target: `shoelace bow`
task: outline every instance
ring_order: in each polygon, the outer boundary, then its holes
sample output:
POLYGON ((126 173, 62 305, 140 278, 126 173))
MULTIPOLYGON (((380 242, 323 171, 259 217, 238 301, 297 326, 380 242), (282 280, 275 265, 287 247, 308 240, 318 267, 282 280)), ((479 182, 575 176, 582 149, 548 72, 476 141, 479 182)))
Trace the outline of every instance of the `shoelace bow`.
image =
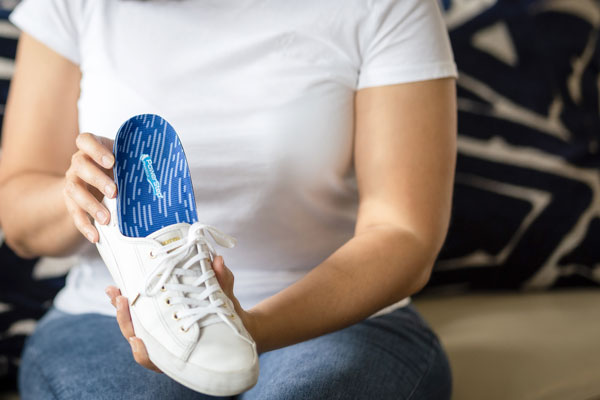
POLYGON ((143 290, 140 295, 148 297, 154 296, 163 289, 174 294, 167 299, 169 304, 183 304, 189 307, 177 312, 176 319, 182 321, 181 329, 187 331, 194 323, 199 322, 200 328, 223 320, 235 330, 238 330, 229 320, 230 313, 221 299, 212 300, 208 297, 221 289, 218 284, 209 284, 208 281, 216 275, 212 269, 202 272, 200 265, 202 259, 212 260, 218 254, 208 240, 209 235, 215 242, 223 247, 232 248, 237 241, 232 237, 225 234, 212 226, 196 222, 190 226, 187 237, 168 244, 157 250, 153 250, 153 256, 164 256, 163 260, 148 274, 143 290), (197 277, 190 283, 181 283, 167 282, 172 276, 181 277, 197 277), (201 320, 212 314, 218 317, 201 320), (197 269, 191 269, 195 264, 199 265, 197 269), (186 296, 193 293, 198 295, 193 297, 186 296), (193 254, 199 245, 199 250, 197 254, 193 254), (202 245, 206 246, 208 252, 204 251, 202 245), (175 296, 178 291, 181 295, 175 296))

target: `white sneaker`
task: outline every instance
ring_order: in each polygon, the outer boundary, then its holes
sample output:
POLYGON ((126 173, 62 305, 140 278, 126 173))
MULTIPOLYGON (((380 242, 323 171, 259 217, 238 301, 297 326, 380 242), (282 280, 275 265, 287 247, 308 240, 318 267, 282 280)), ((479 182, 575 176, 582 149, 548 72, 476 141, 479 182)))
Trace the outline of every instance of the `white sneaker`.
MULTIPOLYGON (((171 129, 177 143, 181 147, 172 127, 159 117, 146 115, 134 118, 122 126, 115 142, 115 174, 119 195, 116 199, 103 199, 112 219, 108 225, 96 224, 100 237, 97 248, 122 294, 129 299, 132 320, 136 335, 145 343, 150 360, 167 375, 191 389, 214 396, 232 396, 249 389, 257 382, 259 371, 258 357, 255 344, 236 312, 231 301, 223 292, 212 269, 212 260, 216 254, 209 239, 224 247, 233 247, 236 240, 210 226, 196 222, 196 212, 192 194, 184 208, 182 204, 171 200, 183 185, 191 185, 184 154, 178 155, 176 167, 184 180, 177 184, 177 173, 164 173, 159 168, 165 166, 172 157, 175 162, 173 146, 162 160, 161 149, 152 150, 152 156, 144 153, 144 145, 135 145, 145 134, 156 135, 155 125, 164 123, 164 134, 168 136, 167 127, 171 129), (151 214, 152 201, 159 202, 162 215, 151 214), (143 218, 134 216, 136 207, 144 212, 143 218), (148 157, 152 157, 149 172, 146 166, 148 157), (137 173, 146 174, 146 179, 139 179, 137 173), (189 216, 187 222, 177 222, 180 218, 185 220, 185 215, 189 216), (131 151, 135 147, 139 148, 139 155, 131 151), (138 232, 150 233, 141 237, 138 232), (184 165, 179 164, 182 156, 184 165)), ((160 142, 160 138, 148 137, 146 143, 160 142)))

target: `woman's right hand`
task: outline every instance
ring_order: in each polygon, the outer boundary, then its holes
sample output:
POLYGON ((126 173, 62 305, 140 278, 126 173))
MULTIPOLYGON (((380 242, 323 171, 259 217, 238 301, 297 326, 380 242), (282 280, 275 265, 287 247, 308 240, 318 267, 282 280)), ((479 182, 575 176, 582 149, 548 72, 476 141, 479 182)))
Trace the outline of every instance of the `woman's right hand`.
POLYGON ((76 227, 90 242, 94 243, 98 241, 99 235, 91 221, 90 217, 99 223, 105 225, 110 221, 110 213, 101 203, 102 197, 115 198, 117 189, 113 177, 112 168, 114 164, 114 157, 112 153, 113 141, 107 138, 94 135, 90 133, 81 133, 76 140, 77 152, 73 154, 70 166, 65 175, 65 184, 63 193, 66 205, 76 227))

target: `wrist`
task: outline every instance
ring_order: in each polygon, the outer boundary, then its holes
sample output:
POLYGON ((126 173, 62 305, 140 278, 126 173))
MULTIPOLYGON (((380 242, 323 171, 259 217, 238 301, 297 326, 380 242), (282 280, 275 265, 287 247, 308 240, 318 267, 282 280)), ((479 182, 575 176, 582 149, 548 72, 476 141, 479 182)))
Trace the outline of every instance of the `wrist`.
POLYGON ((252 309, 246 312, 247 318, 244 324, 250 335, 255 342, 256 343, 257 351, 260 354, 266 351, 266 345, 263 330, 266 324, 265 323, 264 316, 258 310, 252 309))

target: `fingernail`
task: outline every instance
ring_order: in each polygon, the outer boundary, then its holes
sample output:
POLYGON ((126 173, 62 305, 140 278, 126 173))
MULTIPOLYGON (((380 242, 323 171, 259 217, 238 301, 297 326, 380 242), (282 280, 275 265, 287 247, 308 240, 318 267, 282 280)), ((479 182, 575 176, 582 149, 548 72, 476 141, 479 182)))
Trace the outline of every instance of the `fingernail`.
POLYGON ((116 301, 117 311, 121 311, 123 307, 122 304, 121 299, 120 301, 120 297, 121 296, 117 297, 116 301))
POLYGON ((105 168, 109 168, 112 167, 114 158, 112 156, 108 156, 106 155, 102 157, 102 162, 105 168))
POLYGON ((134 352, 138 352, 137 344, 134 337, 128 338, 133 351, 134 352))
POLYGON ((105 288, 105 293, 110 299, 110 295, 108 287, 106 290, 105 288))
POLYGON ((94 234, 93 236, 92 232, 88 231, 85 235, 88 240, 93 243, 94 241, 94 234))
POLYGON ((110 184, 107 184, 105 187, 105 195, 109 197, 109 198, 113 198, 115 193, 115 189, 114 185, 110 184))
POLYGON ((105 223, 108 218, 108 215, 103 211, 98 211, 96 214, 97 219, 102 223, 105 223))

